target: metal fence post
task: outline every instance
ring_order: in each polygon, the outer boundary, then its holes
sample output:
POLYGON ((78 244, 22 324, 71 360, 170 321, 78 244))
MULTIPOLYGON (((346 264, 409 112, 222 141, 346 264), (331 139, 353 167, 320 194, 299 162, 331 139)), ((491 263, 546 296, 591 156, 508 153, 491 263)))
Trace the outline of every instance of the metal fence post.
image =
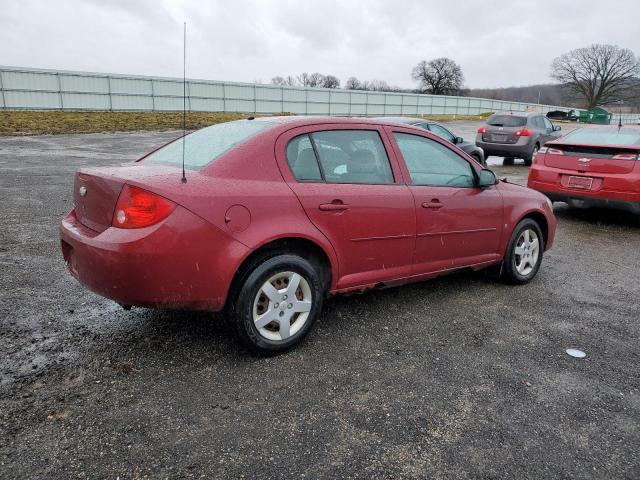
POLYGON ((108 93, 109 103, 109 111, 113 111, 112 91, 111 86, 111 76, 108 75, 106 78, 107 78, 108 93))
POLYGON ((62 89, 60 77, 60 73, 58 72, 56 72, 56 76, 57 80, 58 90, 60 102, 60 110, 62 110, 64 109, 63 100, 62 89))
POLYGON ((254 108, 254 112, 252 113, 257 113, 257 92, 256 85, 254 82, 253 87, 253 92, 254 108))
POLYGON ((151 87, 151 91, 152 107, 152 111, 156 111, 155 104, 155 99, 154 80, 152 79, 150 79, 151 87))
POLYGON ((2 78, 3 72, 4 71, 0 70, 0 92, 2 96, 2 107, 3 109, 7 109, 6 100, 3 84, 3 80, 2 78))

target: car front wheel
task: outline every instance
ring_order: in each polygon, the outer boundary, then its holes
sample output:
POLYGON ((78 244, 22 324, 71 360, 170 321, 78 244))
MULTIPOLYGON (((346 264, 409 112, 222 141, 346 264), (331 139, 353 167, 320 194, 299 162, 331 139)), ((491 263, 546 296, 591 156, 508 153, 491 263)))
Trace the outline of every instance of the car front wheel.
POLYGON ((254 267, 253 271, 249 272, 240 289, 231 311, 231 321, 241 341, 250 348, 261 353, 275 353, 286 350, 296 344, 310 331, 322 308, 324 289, 316 267, 309 261, 296 255, 281 254, 270 258, 254 267))
POLYGON ((538 223, 531 219, 524 219, 515 228, 510 239, 504 259, 504 263, 502 271, 502 279, 509 283, 520 284, 527 283, 533 279, 539 270, 543 255, 544 247, 544 238, 539 227, 538 223))

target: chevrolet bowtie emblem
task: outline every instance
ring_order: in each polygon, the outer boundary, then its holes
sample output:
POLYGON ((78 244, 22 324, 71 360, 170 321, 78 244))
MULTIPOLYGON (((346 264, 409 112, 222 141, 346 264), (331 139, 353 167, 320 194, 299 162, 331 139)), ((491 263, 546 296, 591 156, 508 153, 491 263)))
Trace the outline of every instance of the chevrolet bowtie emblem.
POLYGON ((590 163, 591 161, 591 159, 587 158, 579 158, 578 161, 582 163, 590 163))

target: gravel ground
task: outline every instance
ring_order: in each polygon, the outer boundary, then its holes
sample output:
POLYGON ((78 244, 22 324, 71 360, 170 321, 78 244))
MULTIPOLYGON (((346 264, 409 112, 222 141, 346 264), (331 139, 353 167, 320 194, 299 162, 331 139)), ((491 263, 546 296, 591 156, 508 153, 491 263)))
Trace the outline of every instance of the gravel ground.
MULTIPOLYGON (((0 478, 411 478, 415 479, 466 478, 640 478, 640 306, 640 218, 617 212, 576 210, 558 203, 555 208, 559 223, 555 248, 546 255, 540 273, 529 286, 504 286, 480 274, 458 274, 415 285, 330 300, 313 333, 298 349, 276 358, 258 358, 240 348, 217 315, 135 309, 129 312, 83 289, 65 272, 57 235, 58 222, 71 207, 72 173, 81 166, 117 164, 131 159, 174 136, 173 132, 22 137, 0 138, 1 265, 0 342, 0 478), (584 360, 572 359, 563 351, 576 346, 588 354, 584 360)), ((527 167, 494 167, 499 176, 525 182, 527 167)), ((454 121, 451 126, 470 138, 477 124, 454 121)))

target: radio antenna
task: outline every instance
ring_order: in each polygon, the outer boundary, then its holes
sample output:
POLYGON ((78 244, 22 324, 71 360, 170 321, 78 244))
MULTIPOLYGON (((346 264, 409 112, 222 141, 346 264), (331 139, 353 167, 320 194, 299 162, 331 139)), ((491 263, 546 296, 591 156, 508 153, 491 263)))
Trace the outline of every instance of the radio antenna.
POLYGON ((182 150, 182 175, 181 182, 186 183, 187 181, 185 173, 185 155, 186 133, 186 22, 184 22, 183 35, 183 127, 182 150))

